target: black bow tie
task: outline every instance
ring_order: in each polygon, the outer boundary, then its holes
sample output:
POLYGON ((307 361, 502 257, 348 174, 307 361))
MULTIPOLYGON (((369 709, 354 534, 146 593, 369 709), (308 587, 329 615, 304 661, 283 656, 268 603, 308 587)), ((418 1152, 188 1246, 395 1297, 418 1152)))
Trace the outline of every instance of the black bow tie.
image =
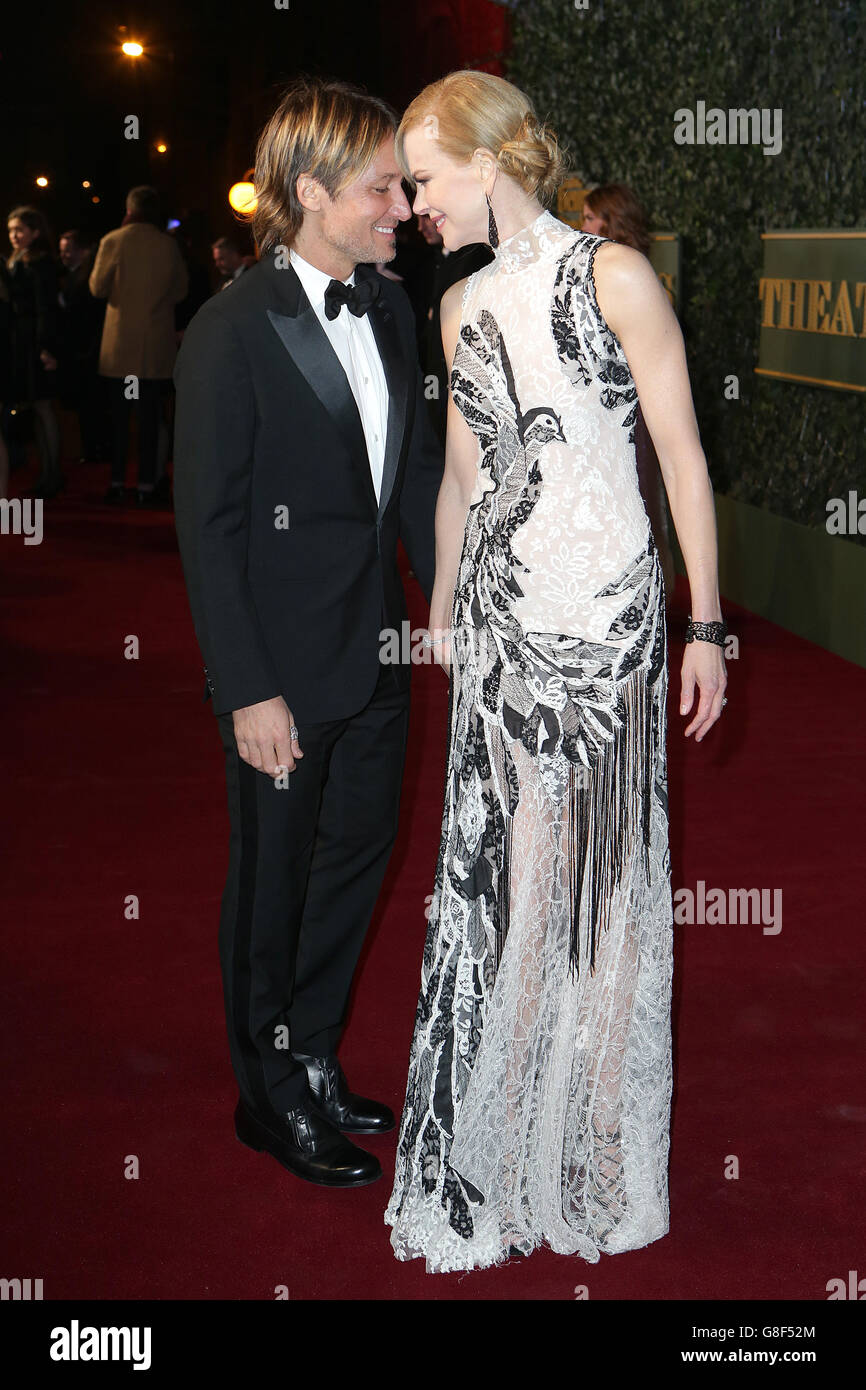
POLYGON ((337 317, 344 303, 352 314, 359 317, 366 313, 378 297, 380 288, 378 280, 363 278, 358 285, 348 285, 335 279, 331 280, 326 289, 324 299, 326 317, 331 321, 337 317))

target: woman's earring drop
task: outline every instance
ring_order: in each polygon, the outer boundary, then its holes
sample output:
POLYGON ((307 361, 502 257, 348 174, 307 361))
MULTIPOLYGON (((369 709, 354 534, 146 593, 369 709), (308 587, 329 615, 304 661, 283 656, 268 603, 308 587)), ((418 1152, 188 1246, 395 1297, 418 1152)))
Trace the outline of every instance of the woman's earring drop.
POLYGON ((485 197, 488 205, 488 240, 492 249, 496 249, 499 244, 499 240, 498 231, 489 196, 485 193, 485 197))

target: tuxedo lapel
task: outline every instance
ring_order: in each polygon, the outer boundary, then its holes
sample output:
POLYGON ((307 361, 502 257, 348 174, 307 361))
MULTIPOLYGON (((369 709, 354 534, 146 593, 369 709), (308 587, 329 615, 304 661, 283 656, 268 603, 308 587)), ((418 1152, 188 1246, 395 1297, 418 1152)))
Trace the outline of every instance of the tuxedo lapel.
MULTIPOLYGON (((412 363, 407 359, 394 316, 386 301, 384 294, 380 294, 368 312, 381 359, 389 393, 386 445, 378 514, 381 519, 392 492, 403 444, 407 418, 409 390, 412 363)), ((356 267, 356 279, 373 276, 377 273, 365 264, 356 267)))
POLYGON ((305 293, 291 264, 279 270, 272 257, 264 264, 278 291, 280 310, 267 309, 267 317, 284 347, 333 422, 353 459, 357 460, 365 475, 372 509, 376 509, 376 497, 370 473, 365 437, 358 407, 344 370, 305 293))

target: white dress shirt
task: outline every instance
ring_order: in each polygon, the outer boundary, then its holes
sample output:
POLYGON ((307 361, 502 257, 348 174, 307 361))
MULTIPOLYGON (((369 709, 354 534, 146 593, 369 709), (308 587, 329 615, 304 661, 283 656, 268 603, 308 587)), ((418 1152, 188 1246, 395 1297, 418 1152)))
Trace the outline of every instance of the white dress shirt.
MULTIPOLYGON (((325 313, 324 302, 325 290, 333 277, 313 266, 291 249, 290 259, 306 294, 341 363, 358 406, 367 446, 370 470, 377 502, 380 498, 386 440, 389 396, 386 378, 368 313, 360 317, 354 316, 344 304, 336 318, 329 320, 325 313)), ((353 273, 344 284, 355 285, 353 273)))

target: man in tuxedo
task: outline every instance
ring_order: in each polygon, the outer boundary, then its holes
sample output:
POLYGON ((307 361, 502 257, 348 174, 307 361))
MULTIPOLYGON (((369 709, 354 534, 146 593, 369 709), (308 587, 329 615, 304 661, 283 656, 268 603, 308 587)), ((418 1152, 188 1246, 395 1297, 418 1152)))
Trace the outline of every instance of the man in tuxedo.
POLYGON ((253 229, 262 258, 225 293, 201 307, 186 332, 176 369, 175 505, 178 535, 192 613, 225 754, 231 830, 229 866, 220 922, 220 949, 230 1050, 240 1093, 235 1119, 237 1137, 306 1180, 332 1186, 360 1186, 382 1176, 379 1162, 348 1136, 393 1129, 392 1110, 351 1091, 336 1055, 355 967, 395 837, 408 721, 409 667, 380 663, 380 632, 399 627, 407 612, 395 556, 399 536, 429 602, 434 572, 434 510, 444 461, 425 408, 411 310, 403 290, 371 267, 394 258, 396 224, 410 216, 394 153, 395 115, 385 103, 336 80, 302 79, 292 85, 258 141, 253 229))

